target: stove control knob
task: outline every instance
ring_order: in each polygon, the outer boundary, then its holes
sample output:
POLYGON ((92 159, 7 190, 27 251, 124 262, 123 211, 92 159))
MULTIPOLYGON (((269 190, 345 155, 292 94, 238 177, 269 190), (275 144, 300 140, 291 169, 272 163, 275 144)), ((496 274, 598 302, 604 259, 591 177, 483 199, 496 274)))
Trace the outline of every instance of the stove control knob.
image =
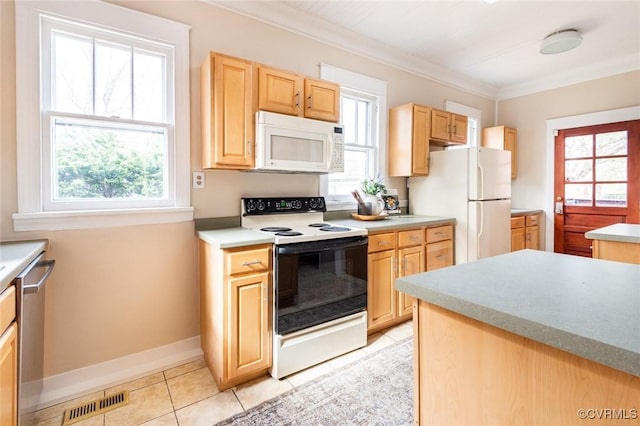
POLYGON ((316 209, 317 205, 316 200, 317 199, 311 198, 309 202, 309 205, 311 209, 316 209))
POLYGON ((258 200, 257 203, 257 209, 261 211, 265 209, 265 202, 262 200, 258 200))
POLYGON ((255 210, 256 206, 254 201, 253 200, 249 200, 246 204, 246 208, 247 212, 251 212, 251 211, 255 210))
POLYGON ((301 201, 299 200, 294 200, 292 203, 293 208, 296 209, 301 209, 302 205, 301 201))
POLYGON ((318 198, 317 203, 317 205, 319 209, 323 209, 324 207, 324 199, 322 198, 318 198))

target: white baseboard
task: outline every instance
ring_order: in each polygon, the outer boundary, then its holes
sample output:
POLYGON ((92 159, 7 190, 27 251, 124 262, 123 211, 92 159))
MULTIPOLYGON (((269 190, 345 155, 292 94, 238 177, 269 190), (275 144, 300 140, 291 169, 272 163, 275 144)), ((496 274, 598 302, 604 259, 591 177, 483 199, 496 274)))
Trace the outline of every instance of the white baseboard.
POLYGON ((200 345, 200 336, 196 336, 178 342, 82 368, 44 378, 43 387, 38 409, 45 408, 67 400, 148 375, 197 359, 203 355, 200 345))

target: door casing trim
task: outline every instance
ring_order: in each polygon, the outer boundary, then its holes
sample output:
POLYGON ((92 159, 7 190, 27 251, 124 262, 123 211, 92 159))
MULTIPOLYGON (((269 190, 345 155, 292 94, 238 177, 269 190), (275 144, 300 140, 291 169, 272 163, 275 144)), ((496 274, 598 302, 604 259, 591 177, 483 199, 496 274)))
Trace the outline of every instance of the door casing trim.
POLYGON ((618 122, 636 120, 640 119, 640 105, 630 107, 584 114, 550 119, 546 120, 546 188, 545 192, 546 200, 544 209, 545 215, 545 250, 554 252, 554 213, 553 209, 554 191, 554 172, 555 132, 556 130, 597 125, 618 122))

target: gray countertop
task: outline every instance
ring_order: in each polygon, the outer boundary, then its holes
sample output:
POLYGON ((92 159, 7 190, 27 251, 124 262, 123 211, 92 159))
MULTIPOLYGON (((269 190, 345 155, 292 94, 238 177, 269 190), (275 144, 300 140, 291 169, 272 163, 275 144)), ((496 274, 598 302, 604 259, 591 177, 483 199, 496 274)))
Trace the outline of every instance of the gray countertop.
POLYGON ((405 228, 428 226, 434 226, 446 224, 455 224, 455 218, 440 217, 432 216, 406 215, 399 215, 397 216, 390 216, 386 219, 374 221, 364 221, 353 219, 342 219, 329 221, 333 224, 356 228, 363 228, 373 232, 387 230, 395 230, 405 228))
MULTIPOLYGON (((222 249, 275 242, 273 236, 241 227, 231 227, 222 229, 208 230, 198 230, 197 234, 199 238, 216 247, 222 249)), ((433 226, 442 224, 455 223, 455 219, 450 218, 427 216, 403 215, 398 217, 390 217, 384 220, 372 221, 363 221, 352 219, 341 219, 327 221, 333 224, 356 228, 363 228, 369 231, 392 230, 396 229, 426 226, 433 226)))
POLYGON ((197 235, 201 239, 217 248, 223 249, 237 247, 259 244, 272 243, 274 242, 274 237, 264 233, 240 227, 234 227, 232 228, 209 230, 205 230, 197 231, 197 235))
POLYGON ((640 265, 636 265, 533 250, 522 250, 515 252, 397 279, 396 288, 413 296, 452 311, 556 348, 640 377, 640 265))
POLYGON ((6 242, 0 243, 0 292, 6 288, 20 272, 34 260, 41 252, 45 251, 48 244, 48 240, 32 240, 30 241, 6 242))
POLYGON ((633 224, 620 223, 601 228, 586 232, 584 236, 588 239, 603 240, 633 243, 640 243, 640 224, 633 224))
POLYGON ((540 214, 544 211, 540 209, 531 209, 515 208, 511 208, 511 216, 513 217, 529 215, 538 214, 540 214))

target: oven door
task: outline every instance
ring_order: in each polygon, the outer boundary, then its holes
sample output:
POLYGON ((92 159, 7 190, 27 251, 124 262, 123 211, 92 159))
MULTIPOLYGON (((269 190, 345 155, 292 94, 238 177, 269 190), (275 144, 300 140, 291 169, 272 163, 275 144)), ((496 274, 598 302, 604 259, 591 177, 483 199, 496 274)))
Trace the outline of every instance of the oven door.
POLYGON ((367 237, 350 237, 336 239, 280 245, 275 249, 275 269, 276 333, 282 335, 366 310, 367 296, 367 237))

